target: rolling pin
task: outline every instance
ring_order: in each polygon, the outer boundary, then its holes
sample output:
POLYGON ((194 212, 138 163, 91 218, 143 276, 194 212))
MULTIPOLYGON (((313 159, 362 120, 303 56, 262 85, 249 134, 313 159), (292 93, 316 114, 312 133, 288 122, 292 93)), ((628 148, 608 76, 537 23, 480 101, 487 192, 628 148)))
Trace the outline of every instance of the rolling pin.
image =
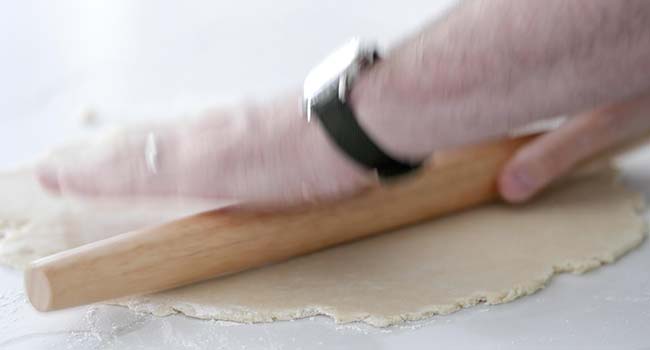
POLYGON ((497 176, 502 166, 515 151, 534 136, 500 140, 438 153, 421 169, 400 179, 376 187, 344 200, 273 212, 236 210, 224 208, 188 217, 152 228, 129 232, 36 260, 25 270, 25 285, 28 298, 38 311, 56 310, 120 297, 161 291, 270 264, 450 213, 496 199, 498 195, 496 184, 497 176))
POLYGON ((428 219, 492 200, 497 197, 496 178, 501 166, 527 138, 518 138, 498 141, 437 154, 422 169, 393 182, 384 184, 345 200, 274 212, 232 210, 224 208, 192 216, 155 227, 126 233, 55 254, 32 262, 25 272, 25 285, 28 298, 38 311, 49 311, 132 295, 156 292, 230 274, 284 260, 428 219))

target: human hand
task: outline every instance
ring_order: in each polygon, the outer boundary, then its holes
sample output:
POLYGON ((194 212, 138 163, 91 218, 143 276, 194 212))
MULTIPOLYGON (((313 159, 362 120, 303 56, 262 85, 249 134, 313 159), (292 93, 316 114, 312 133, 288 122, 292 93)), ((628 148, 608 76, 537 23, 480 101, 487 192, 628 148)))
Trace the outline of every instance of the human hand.
MULTIPOLYGON (((268 105, 251 106, 240 110, 222 110, 206 113, 195 120, 125 129, 89 144, 59 150, 38 165, 37 172, 41 183, 49 190, 60 193, 85 196, 185 196, 245 202, 251 205, 279 207, 306 202, 339 198, 372 185, 375 181, 366 171, 348 159, 331 143, 318 125, 305 123, 295 98, 287 98, 268 105), (149 135, 154 137, 156 152, 154 168, 147 163, 146 148, 149 135)), ((650 130, 650 93, 638 98, 575 116, 560 128, 541 137, 524 147, 506 164, 499 178, 499 189, 503 198, 512 202, 525 201, 563 175, 578 163, 623 141, 642 135, 650 130)))
POLYGON ((281 207, 304 202, 337 198, 354 192, 374 183, 374 178, 365 170, 345 157, 328 139, 318 123, 309 123, 303 118, 298 96, 294 95, 268 104, 252 104, 240 109, 227 109, 210 112, 192 120, 180 120, 165 124, 149 125, 121 130, 91 143, 64 148, 54 153, 38 165, 37 174, 44 187, 57 193, 84 196, 180 196, 244 202, 248 205, 281 207))

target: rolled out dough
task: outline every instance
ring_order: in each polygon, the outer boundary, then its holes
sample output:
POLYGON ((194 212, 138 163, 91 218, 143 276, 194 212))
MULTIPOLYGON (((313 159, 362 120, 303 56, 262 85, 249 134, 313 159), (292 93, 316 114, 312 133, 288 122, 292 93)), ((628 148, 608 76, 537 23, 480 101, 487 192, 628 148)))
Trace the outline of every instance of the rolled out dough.
MULTIPOLYGON (((614 260, 642 242, 645 234, 643 219, 637 214, 641 204, 640 196, 626 190, 616 183, 612 172, 578 180, 546 194, 533 203, 517 207, 495 204, 270 266, 166 292, 114 301, 131 308, 161 316, 179 312, 193 317, 248 322, 264 322, 327 314, 339 322, 363 321, 376 326, 385 326, 438 314, 447 314, 478 303, 499 304, 537 291, 557 272, 581 273, 614 260)), ((34 258, 142 226, 156 223, 202 209, 201 205, 190 206, 157 202, 134 207, 114 203, 90 204, 50 197, 41 191, 27 171, 0 176, 0 192, 5 200, 0 206, 0 262, 20 268, 34 258)))

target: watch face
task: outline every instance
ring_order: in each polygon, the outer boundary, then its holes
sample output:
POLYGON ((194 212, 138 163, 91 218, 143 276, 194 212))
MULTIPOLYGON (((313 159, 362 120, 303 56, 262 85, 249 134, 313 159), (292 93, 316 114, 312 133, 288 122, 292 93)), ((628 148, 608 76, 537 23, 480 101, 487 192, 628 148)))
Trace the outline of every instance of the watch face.
POLYGON ((361 44, 358 39, 354 39, 349 42, 332 53, 309 73, 304 82, 303 92, 305 101, 313 101, 322 93, 328 89, 337 86, 339 77, 355 64, 361 53, 361 44))

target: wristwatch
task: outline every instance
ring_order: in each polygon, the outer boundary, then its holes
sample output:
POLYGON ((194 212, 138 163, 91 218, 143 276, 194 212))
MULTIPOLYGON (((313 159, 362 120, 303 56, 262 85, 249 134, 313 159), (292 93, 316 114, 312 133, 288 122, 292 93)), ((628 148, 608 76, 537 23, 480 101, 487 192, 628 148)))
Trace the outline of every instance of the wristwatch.
POLYGON ((343 153, 364 167, 376 171, 380 177, 391 177, 404 174, 418 168, 421 164, 413 164, 395 159, 382 150, 363 129, 358 122, 354 112, 348 102, 348 94, 356 78, 366 69, 373 65, 379 58, 378 51, 375 45, 363 42, 359 39, 355 38, 336 50, 311 71, 307 76, 304 82, 303 93, 303 109, 308 122, 312 121, 316 117, 330 138, 343 153))

